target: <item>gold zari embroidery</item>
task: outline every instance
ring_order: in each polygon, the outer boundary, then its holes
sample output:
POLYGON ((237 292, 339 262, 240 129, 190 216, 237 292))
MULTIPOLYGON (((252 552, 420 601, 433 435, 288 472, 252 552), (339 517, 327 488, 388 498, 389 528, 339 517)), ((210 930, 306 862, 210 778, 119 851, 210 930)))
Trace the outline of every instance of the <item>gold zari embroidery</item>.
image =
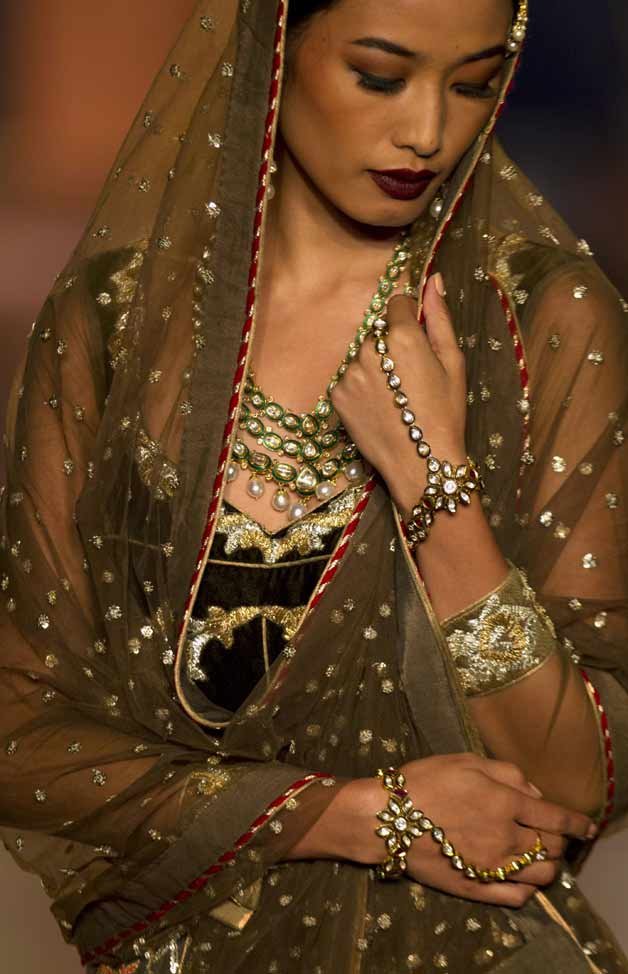
POLYGON ((324 551, 324 538, 334 530, 347 524, 365 485, 361 484, 344 491, 326 505, 322 512, 315 511, 301 519, 287 529, 284 537, 278 538, 268 534, 258 522, 240 511, 228 511, 223 508, 218 520, 216 531, 226 536, 224 548, 225 554, 230 555, 239 549, 257 548, 263 556, 265 563, 270 564, 276 563, 293 550, 304 556, 314 551, 324 551))
POLYGON ((557 636, 554 624, 544 608, 539 604, 524 572, 509 561, 510 570, 504 582, 486 597, 443 623, 443 629, 465 693, 470 697, 505 688, 540 667, 555 650, 557 636))
POLYGON ((284 639, 288 642, 297 630, 300 619, 306 607, 287 608, 279 606, 252 606, 240 606, 229 611, 215 606, 208 607, 204 618, 191 620, 188 632, 189 636, 187 643, 187 669, 191 680, 206 680, 207 676, 200 665, 201 655, 206 645, 213 639, 219 640, 226 649, 232 649, 234 642, 234 634, 236 629, 259 617, 269 620, 282 627, 284 639))

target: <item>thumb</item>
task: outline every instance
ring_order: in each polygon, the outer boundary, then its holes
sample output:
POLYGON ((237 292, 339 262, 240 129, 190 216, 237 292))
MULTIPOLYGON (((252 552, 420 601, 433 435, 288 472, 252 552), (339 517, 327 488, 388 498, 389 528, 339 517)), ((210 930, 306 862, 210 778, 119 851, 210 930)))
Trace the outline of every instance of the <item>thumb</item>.
POLYGON ((433 350, 445 367, 451 365, 454 361, 459 359, 460 352, 450 312, 446 300, 446 293, 442 274, 436 273, 429 278, 425 294, 424 307, 426 323, 426 331, 433 350))

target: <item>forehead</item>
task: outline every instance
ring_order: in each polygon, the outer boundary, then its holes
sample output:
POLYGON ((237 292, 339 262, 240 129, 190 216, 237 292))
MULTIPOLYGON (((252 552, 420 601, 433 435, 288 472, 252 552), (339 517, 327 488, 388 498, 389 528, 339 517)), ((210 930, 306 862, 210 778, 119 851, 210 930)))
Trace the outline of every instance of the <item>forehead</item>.
POLYGON ((363 37, 383 37, 394 41, 407 48, 427 54, 454 56, 458 54, 470 53, 502 43, 513 18, 513 0, 341 0, 331 8, 329 17, 323 17, 318 23, 319 29, 331 42, 348 42, 363 37))

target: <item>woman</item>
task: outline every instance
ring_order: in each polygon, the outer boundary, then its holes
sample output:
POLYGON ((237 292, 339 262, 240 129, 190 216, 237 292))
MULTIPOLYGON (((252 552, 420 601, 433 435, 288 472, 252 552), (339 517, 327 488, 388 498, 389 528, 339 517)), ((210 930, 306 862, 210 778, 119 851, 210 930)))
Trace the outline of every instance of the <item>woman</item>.
POLYGON ((602 828, 619 823, 628 805, 625 515, 625 305, 578 242, 500 148, 492 132, 526 36, 527 4, 500 0, 429 0, 203 3, 184 31, 126 140, 87 231, 34 326, 11 401, 8 432, 9 484, 4 498, 1 818, 3 839, 21 867, 40 875, 62 930, 91 974, 226 971, 495 971, 620 972, 628 963, 610 933, 577 889, 573 876, 602 828))

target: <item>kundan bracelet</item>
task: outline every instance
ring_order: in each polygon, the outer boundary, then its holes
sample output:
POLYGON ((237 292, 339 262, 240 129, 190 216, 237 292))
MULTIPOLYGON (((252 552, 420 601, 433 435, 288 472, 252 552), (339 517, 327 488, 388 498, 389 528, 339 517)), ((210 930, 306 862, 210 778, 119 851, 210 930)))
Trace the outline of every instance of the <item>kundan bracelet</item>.
POLYGON ((466 862, 447 838, 443 830, 437 826, 420 810, 415 808, 413 801, 405 787, 405 775, 400 770, 390 767, 386 769, 379 769, 377 773, 389 795, 387 807, 376 815, 382 824, 375 831, 385 842, 387 853, 386 860, 375 868, 377 877, 384 880, 397 879, 407 873, 407 854, 414 839, 429 833, 456 871, 463 873, 466 878, 484 883, 508 881, 509 877, 538 861, 546 861, 548 853, 537 831, 537 839, 533 848, 510 861, 506 866, 495 869, 483 869, 466 862))
POLYGON ((480 488, 484 488, 484 483, 479 471, 471 457, 467 457, 467 463, 455 465, 446 460, 440 460, 432 456, 428 459, 428 483, 422 497, 412 511, 411 516, 406 523, 408 541, 411 547, 426 541, 437 511, 444 510, 452 514, 456 513, 459 502, 468 506, 471 502, 471 494, 480 488))
POLYGON ((474 461, 468 455, 466 464, 455 465, 446 460, 440 460, 433 456, 430 444, 424 439, 423 431, 416 423, 416 417, 409 405, 408 397, 401 388, 401 379, 396 372, 395 361, 391 358, 385 338, 389 330, 386 319, 379 317, 374 324, 372 332, 382 371, 387 377, 388 386, 394 394, 395 405, 401 410, 401 420, 407 428, 411 440, 415 445, 418 456, 427 461, 428 471, 427 486, 417 505, 413 508, 411 516, 406 523, 408 542, 411 547, 427 540, 436 512, 442 510, 455 514, 459 503, 467 505, 471 504, 471 494, 480 488, 484 489, 484 482, 474 461))

